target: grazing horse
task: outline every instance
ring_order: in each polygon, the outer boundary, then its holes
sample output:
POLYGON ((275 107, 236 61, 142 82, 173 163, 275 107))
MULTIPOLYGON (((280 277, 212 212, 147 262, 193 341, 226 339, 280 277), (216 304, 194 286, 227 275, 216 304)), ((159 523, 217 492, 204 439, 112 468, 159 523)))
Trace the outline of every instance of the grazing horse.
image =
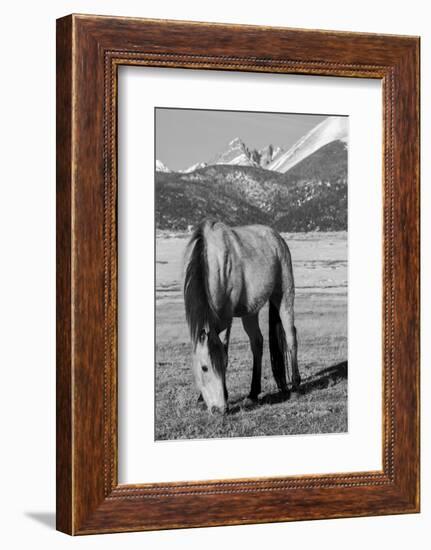
POLYGON ((204 221, 195 229, 186 251, 184 287, 185 311, 193 348, 193 372, 197 387, 210 412, 226 412, 228 395, 226 387, 226 374, 230 333, 233 317, 240 317, 249 339, 253 356, 253 372, 249 399, 256 401, 261 391, 261 370, 263 346, 263 337, 259 327, 258 315, 262 307, 269 301, 269 342, 272 371, 279 390, 289 396, 289 391, 286 379, 286 362, 292 373, 292 388, 296 389, 301 382, 297 362, 297 341, 294 323, 294 282, 290 252, 288 246, 279 234, 271 228, 260 225, 229 227, 220 222, 204 221))

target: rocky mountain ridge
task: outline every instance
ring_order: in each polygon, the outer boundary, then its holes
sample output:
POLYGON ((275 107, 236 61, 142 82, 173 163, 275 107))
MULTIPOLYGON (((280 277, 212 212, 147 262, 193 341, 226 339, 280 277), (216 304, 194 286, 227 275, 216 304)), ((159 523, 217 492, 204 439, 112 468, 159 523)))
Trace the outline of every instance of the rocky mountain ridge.
POLYGON ((230 225, 242 225, 260 223, 273 226, 280 231, 309 231, 313 230, 332 231, 347 229, 347 148, 345 140, 335 140, 324 145, 297 163, 285 173, 265 169, 260 166, 235 164, 214 164, 197 168, 190 172, 156 172, 156 225, 157 229, 186 230, 206 217, 220 220, 230 225))

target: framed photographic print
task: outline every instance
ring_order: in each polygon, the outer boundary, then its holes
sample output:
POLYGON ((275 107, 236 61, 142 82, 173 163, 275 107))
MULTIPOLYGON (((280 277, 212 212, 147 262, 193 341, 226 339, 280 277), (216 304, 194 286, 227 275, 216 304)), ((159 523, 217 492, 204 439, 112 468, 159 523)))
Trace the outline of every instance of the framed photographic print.
POLYGON ((419 39, 414 37, 75 15, 57 21, 57 529, 70 534, 82 534, 419 512, 419 39))

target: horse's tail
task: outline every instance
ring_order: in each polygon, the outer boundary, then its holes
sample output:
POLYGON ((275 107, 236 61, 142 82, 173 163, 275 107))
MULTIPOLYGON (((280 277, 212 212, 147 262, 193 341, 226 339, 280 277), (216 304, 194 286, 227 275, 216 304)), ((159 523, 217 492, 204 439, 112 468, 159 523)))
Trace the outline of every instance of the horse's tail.
POLYGON ((278 310, 270 300, 269 305, 269 346, 272 371, 279 390, 283 392, 288 392, 286 377, 285 352, 287 344, 284 330, 281 321, 278 310))

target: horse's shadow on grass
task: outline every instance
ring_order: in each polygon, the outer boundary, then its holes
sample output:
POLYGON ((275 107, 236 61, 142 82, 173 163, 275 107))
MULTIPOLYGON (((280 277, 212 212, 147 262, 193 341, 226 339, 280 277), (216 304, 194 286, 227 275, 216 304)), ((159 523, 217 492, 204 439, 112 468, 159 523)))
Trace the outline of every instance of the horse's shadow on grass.
POLYGON ((303 395, 318 389, 324 389, 334 385, 347 378, 348 374, 348 361, 344 361, 321 370, 303 381, 297 391, 298 395, 303 395))
MULTIPOLYGON (((344 361, 326 368, 319 371, 302 381, 300 387, 294 392, 298 397, 312 392, 312 391, 324 389, 334 385, 347 378, 348 374, 348 362, 344 361)), ((247 406, 247 409, 254 409, 262 405, 268 405, 277 404, 290 400, 292 394, 287 394, 279 391, 262 396, 256 403, 247 406)), ((232 401, 229 413, 234 414, 238 412, 243 408, 240 404, 244 401, 243 397, 232 401)))

